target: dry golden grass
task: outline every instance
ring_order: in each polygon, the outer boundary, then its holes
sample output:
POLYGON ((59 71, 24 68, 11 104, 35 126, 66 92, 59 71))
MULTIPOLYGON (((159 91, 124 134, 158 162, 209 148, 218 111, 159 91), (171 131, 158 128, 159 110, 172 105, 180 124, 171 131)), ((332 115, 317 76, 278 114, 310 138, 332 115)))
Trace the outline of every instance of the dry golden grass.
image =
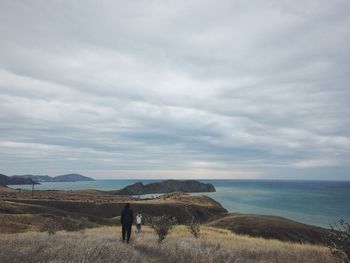
MULTIPOLYGON (((107 191, 101 191, 90 189, 85 190, 75 190, 69 191, 57 190, 53 191, 45 190, 35 190, 33 198, 35 200, 63 201, 82 202, 93 202, 98 204, 127 202, 139 204, 174 204, 179 203, 196 205, 208 207, 215 207, 219 205, 216 201, 206 196, 194 196, 184 193, 172 193, 151 199, 138 199, 131 196, 126 196, 114 195, 107 191)), ((29 190, 19 190, 1 187, 0 190, 0 200, 20 201, 21 200, 32 200, 32 192, 29 190)))
POLYGON ((22 262, 84 262, 143 262, 139 252, 131 247, 121 243, 114 235, 108 234, 83 234, 78 232, 72 233, 61 232, 48 237, 47 233, 27 232, 20 234, 6 234, 0 236, 0 262, 9 262, 13 263, 22 262))
POLYGON ((15 233, 29 231, 39 231, 40 229, 39 225, 41 224, 40 219, 38 216, 30 214, 0 214, 0 233, 15 233))
POLYGON ((133 201, 130 203, 150 203, 154 204, 173 203, 179 203, 179 202, 183 204, 195 205, 207 207, 214 207, 221 206, 219 203, 205 195, 191 195, 187 193, 177 192, 173 193, 171 193, 162 195, 151 200, 143 200, 133 201))
POLYGON ((188 262, 200 262, 204 263, 225 262, 260 263, 275 262, 292 263, 296 262, 325 263, 335 263, 340 262, 331 256, 327 248, 319 246, 295 244, 273 240, 236 235, 229 231, 208 227, 201 227, 201 237, 197 239, 193 238, 185 226, 177 226, 162 243, 158 244, 157 239, 150 227, 143 227, 143 234, 138 238, 133 231, 131 245, 123 244, 120 239, 121 227, 103 227, 87 229, 85 233, 69 233, 62 231, 49 237, 47 233, 29 232, 18 234, 6 234, 0 235, 0 262, 160 262, 177 262, 181 263, 188 262))
MULTIPOLYGON (((193 238, 186 226, 180 225, 174 228, 161 247, 164 256, 175 258, 168 262, 310 262, 339 262, 330 253, 326 247, 316 245, 298 244, 260 238, 255 238, 242 235, 237 235, 227 230, 204 226, 201 227, 201 237, 197 240, 193 238), (167 253, 167 250, 172 251, 171 246, 180 248, 172 254, 167 253), (186 257, 191 258, 191 260, 187 261, 186 257), (207 252, 206 256, 203 255, 207 252)), ((145 238, 149 242, 142 242, 137 245, 149 251, 153 248, 156 254, 159 253, 157 246, 148 239, 153 236, 153 230, 146 226, 143 230, 145 238)), ((122 229, 113 227, 104 227, 88 230, 92 232, 100 232, 113 233, 117 236, 122 229)))
POLYGON ((32 199, 32 192, 29 190, 17 190, 9 188, 0 188, 0 199, 7 200, 44 200, 48 200, 53 201, 57 200, 64 201, 78 201, 87 203, 92 202, 101 204, 106 203, 112 203, 116 202, 131 201, 135 198, 113 195, 107 192, 100 191, 89 189, 91 190, 81 190, 65 191, 61 190, 57 191, 43 190, 36 190, 32 199))

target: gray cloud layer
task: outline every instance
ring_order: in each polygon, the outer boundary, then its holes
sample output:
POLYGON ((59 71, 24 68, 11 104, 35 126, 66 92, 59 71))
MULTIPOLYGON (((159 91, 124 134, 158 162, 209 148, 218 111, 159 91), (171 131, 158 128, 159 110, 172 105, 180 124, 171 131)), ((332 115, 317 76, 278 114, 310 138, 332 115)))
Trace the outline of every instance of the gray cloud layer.
POLYGON ((157 177, 242 178, 295 178, 350 179, 350 110, 349 106, 350 96, 350 55, 348 46, 350 42, 350 2, 346 0, 297 2, 291 1, 13 1, 0 1, 0 166, 3 173, 41 173, 56 174, 75 171, 101 178, 157 177))

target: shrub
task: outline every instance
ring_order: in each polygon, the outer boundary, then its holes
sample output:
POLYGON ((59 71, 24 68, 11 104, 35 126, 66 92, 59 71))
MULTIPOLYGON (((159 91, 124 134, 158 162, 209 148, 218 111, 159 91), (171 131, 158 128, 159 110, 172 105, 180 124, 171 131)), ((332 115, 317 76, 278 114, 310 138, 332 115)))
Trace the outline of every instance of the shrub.
POLYGON ((198 238, 200 235, 200 224, 198 220, 196 220, 193 216, 192 219, 189 223, 188 226, 188 228, 193 236, 196 238, 198 238))
POLYGON ((54 218, 45 218, 43 221, 43 225, 42 229, 43 231, 47 231, 49 235, 54 235, 59 228, 59 225, 56 219, 54 218))
POLYGON ((75 219, 69 216, 66 217, 62 219, 62 228, 67 231, 70 232, 79 231, 83 233, 84 233, 89 223, 89 220, 85 217, 83 217, 79 219, 75 219))
POLYGON ((328 234, 326 239, 328 247, 333 255, 339 258, 345 262, 350 262, 350 224, 341 219, 339 222, 339 227, 338 225, 332 226, 334 225, 330 225, 331 229, 328 234))
POLYGON ((83 217, 79 219, 80 222, 78 224, 78 228, 81 233, 85 233, 85 229, 88 228, 91 223, 90 222, 88 218, 87 217, 83 217))
POLYGON ((177 222, 176 218, 171 218, 165 215, 161 216, 153 217, 148 218, 147 223, 150 227, 154 230, 158 237, 158 241, 159 243, 163 241, 167 235, 171 230, 177 223, 177 222))

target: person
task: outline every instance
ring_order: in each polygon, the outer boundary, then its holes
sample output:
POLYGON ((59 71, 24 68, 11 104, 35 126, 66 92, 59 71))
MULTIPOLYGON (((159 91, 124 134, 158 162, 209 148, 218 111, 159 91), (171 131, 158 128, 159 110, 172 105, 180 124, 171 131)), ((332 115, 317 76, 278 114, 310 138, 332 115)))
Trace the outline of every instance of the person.
POLYGON ((140 212, 139 211, 136 217, 136 221, 137 233, 139 235, 141 234, 141 230, 142 216, 140 212))
POLYGON ((122 241, 125 242, 125 237, 128 244, 130 240, 131 231, 133 220, 133 212, 131 208, 129 203, 126 203, 125 206, 122 211, 121 215, 122 233, 122 241))

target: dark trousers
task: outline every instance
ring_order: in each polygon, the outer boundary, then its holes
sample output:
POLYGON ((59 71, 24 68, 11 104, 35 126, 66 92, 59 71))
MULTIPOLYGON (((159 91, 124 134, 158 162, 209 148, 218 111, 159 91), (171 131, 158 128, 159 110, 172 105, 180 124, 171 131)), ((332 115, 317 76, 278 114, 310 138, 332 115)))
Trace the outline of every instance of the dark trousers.
POLYGON ((127 236, 127 242, 129 242, 130 238, 132 225, 122 225, 122 240, 125 241, 125 236, 127 236))

